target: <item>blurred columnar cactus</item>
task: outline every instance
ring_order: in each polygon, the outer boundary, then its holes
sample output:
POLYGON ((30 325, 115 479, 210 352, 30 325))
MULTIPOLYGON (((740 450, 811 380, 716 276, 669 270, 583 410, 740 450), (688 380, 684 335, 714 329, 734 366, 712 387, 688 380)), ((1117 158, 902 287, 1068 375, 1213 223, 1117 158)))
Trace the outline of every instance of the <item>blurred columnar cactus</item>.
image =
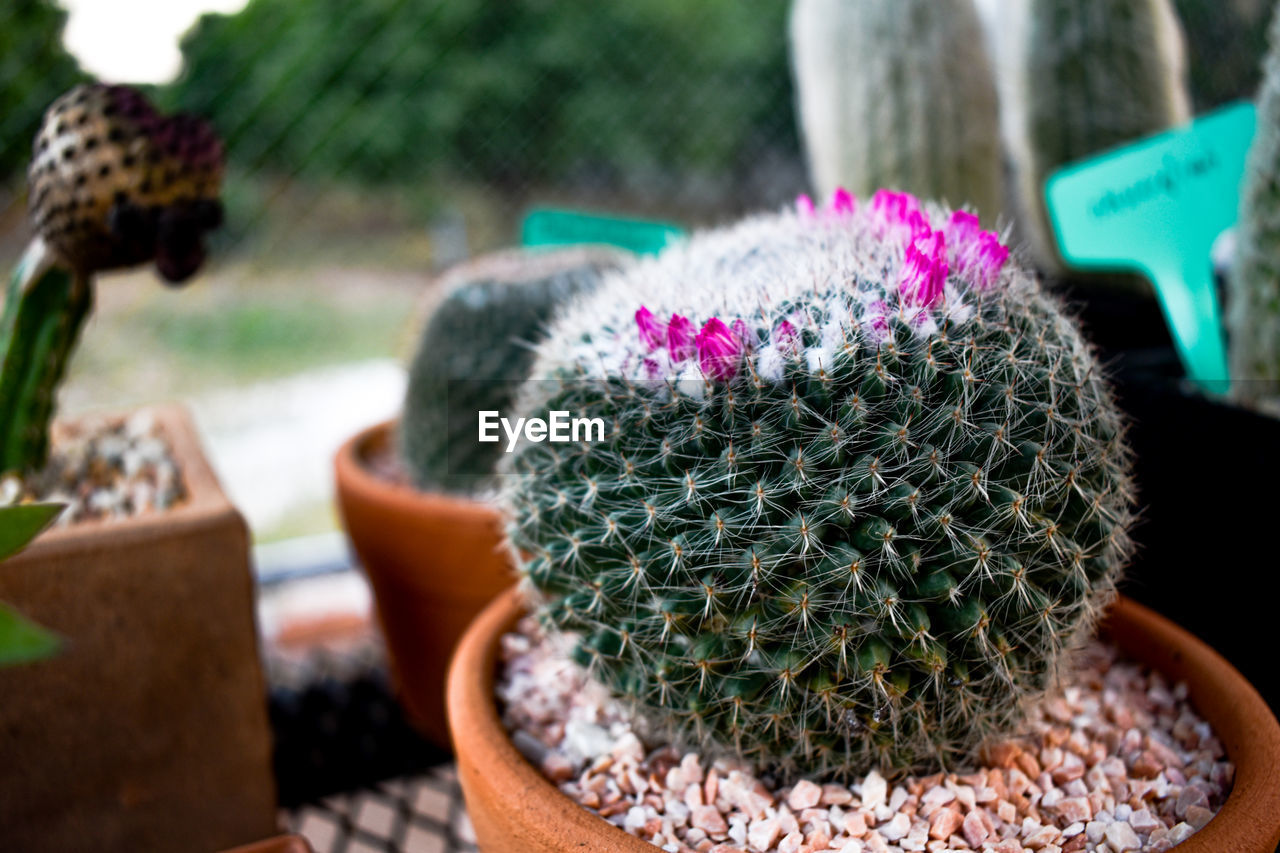
POLYGON ((1234 395, 1251 404, 1280 397, 1280 12, 1270 25, 1271 48, 1264 63, 1264 79, 1258 98, 1257 131, 1248 155, 1236 242, 1236 255, 1228 280, 1227 322, 1234 395))
POLYGON ((980 23, 972 0, 894 0, 794 0, 791 13, 791 58, 801 124, 813 186, 825 197, 840 185, 857 194, 869 194, 879 187, 889 187, 974 207, 990 225, 1006 205, 996 89, 980 23))
POLYGON ((477 443, 477 412, 493 409, 507 415, 516 389, 526 377, 533 360, 533 345, 540 339, 555 310, 566 301, 595 287, 602 272, 620 264, 626 256, 620 251, 594 247, 543 253, 521 252, 502 253, 462 267, 443 284, 447 291, 425 326, 412 364, 399 434, 401 456, 415 484, 422 489, 462 491, 484 482, 502 452, 502 445, 477 443))
POLYGON ((1044 201, 1044 183, 1049 174, 1062 165, 1189 120, 1190 109, 1185 77, 1183 34, 1168 0, 1005 0, 1001 8, 1000 80, 1006 146, 1013 166, 1019 227, 1042 269, 1061 273, 1062 266, 1044 201))
POLYGON ((881 190, 866 204, 841 191, 821 211, 802 198, 798 211, 758 217, 699 237, 607 278, 598 291, 563 314, 543 344, 516 413, 546 419, 555 410, 606 421, 606 438, 595 443, 523 443, 510 458, 504 496, 512 545, 545 623, 577 636, 576 658, 632 704, 655 733, 741 756, 781 773, 853 774, 874 763, 900 770, 951 764, 1019 719, 1024 700, 1045 690, 1099 615, 1130 552, 1131 479, 1122 421, 1098 366, 1076 327, 972 214, 881 190))
POLYGON ((1260 81, 1260 62, 1267 49, 1267 22, 1274 4, 1271 0, 1173 0, 1186 37, 1189 74, 1189 85, 1194 109, 1199 112, 1211 109, 1233 100, 1254 98, 1260 81))
POLYGON ((87 83, 71 90, 50 106, 35 140, 28 176, 29 212, 35 235, 8 284, 0 326, 0 472, 29 471, 43 465, 48 451, 48 428, 54 412, 56 391, 92 302, 94 273, 155 261, 160 274, 172 284, 187 280, 204 261, 203 234, 221 223, 222 210, 218 200, 223 160, 222 145, 204 121, 187 116, 162 117, 136 89, 87 83))

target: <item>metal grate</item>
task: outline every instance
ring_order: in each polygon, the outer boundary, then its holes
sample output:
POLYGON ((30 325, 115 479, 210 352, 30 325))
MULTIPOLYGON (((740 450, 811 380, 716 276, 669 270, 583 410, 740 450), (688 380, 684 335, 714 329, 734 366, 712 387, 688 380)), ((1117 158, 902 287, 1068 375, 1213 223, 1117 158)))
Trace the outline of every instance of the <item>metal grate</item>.
POLYGON ((443 765, 424 775, 384 781, 368 788, 327 798, 318 803, 302 806, 285 813, 283 819, 286 829, 306 837, 318 853, 369 853, 373 851, 413 853, 465 853, 476 850, 475 841, 452 766, 443 765))

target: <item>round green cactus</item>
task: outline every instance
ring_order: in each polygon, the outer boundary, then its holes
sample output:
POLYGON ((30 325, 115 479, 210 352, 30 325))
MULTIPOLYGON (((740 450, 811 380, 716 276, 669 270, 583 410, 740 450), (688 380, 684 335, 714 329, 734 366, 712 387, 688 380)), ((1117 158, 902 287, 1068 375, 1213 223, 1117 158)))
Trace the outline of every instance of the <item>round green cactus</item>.
POLYGON ((526 377, 533 360, 533 344, 539 339, 557 306, 596 285, 602 272, 620 264, 625 255, 618 250, 591 248, 539 253, 525 252, 499 253, 456 269, 442 285, 447 291, 425 326, 412 363, 399 433, 401 457, 418 488, 465 491, 487 481, 502 450, 501 445, 477 443, 477 415, 482 410, 506 411, 519 384, 526 377))
POLYGON ((829 207, 764 216, 700 236, 612 277, 555 324, 523 392, 518 414, 544 418, 557 409, 607 423, 603 442, 523 443, 504 470, 511 540, 544 622, 576 636, 576 659, 633 706, 655 734, 741 756, 780 774, 849 775, 876 763, 899 770, 949 765, 1019 719, 1025 699, 1044 691, 1103 608, 1130 550, 1131 482, 1123 426, 1104 378, 1076 327, 975 217, 882 190, 865 206, 839 191, 829 207))

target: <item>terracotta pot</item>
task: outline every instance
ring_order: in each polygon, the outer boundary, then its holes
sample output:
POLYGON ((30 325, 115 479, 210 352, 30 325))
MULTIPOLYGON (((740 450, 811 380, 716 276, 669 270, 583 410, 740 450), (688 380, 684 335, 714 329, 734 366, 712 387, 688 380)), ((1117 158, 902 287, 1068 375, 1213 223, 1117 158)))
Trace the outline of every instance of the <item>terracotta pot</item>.
POLYGON ((175 508, 116 522, 85 522, 46 531, 24 552, 0 565, 0 597, 67 640, 58 657, 0 672, 0 833, 5 850, 81 850, 89 838, 95 850, 189 851, 194 837, 204 849, 221 849, 277 833, 269 722, 255 627, 255 603, 246 524, 218 486, 185 410, 166 406, 155 410, 158 428, 170 444, 184 482, 187 499, 175 508))
POLYGON ((411 721, 423 734, 444 748, 450 745, 444 702, 445 678, 450 654, 472 620, 513 580, 512 568, 499 548, 502 538, 500 517, 494 509, 483 503, 449 495, 428 493, 378 477, 364 461, 392 445, 393 425, 388 421, 357 434, 338 451, 335 464, 338 501, 346 530, 373 589, 377 611, 386 639, 392 675, 411 721))
POLYGON ((222 853, 313 853, 313 849, 304 837, 297 835, 285 835, 230 849, 222 853))
MULTIPOLYGON (((512 588, 485 610, 461 640, 450 670, 448 700, 461 786, 481 850, 487 853, 549 853, 576 850, 604 851, 608 853, 650 853, 655 848, 572 802, 521 756, 506 733, 495 705, 493 688, 500 636, 512 628, 522 613, 522 602, 512 588)), ((1220 656, 1191 635, 1149 609, 1122 597, 1111 609, 1104 629, 1125 654, 1155 668, 1173 680, 1188 682, 1191 699, 1200 714, 1210 722, 1236 766, 1235 785, 1224 807, 1209 824, 1176 848, 1181 853, 1273 853, 1280 842, 1280 726, 1256 691, 1220 656)))

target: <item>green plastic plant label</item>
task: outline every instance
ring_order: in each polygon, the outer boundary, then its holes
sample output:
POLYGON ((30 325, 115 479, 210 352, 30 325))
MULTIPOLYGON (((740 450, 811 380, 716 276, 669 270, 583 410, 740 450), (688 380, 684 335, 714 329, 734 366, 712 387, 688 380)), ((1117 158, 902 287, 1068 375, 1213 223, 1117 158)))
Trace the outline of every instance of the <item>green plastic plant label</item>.
POLYGON ((1055 173, 1045 182, 1047 204, 1062 257, 1070 265, 1088 270, 1122 269, 1140 272, 1152 280, 1188 376, 1206 388, 1225 390, 1228 373, 1218 300, 1209 256, 1215 239, 1236 222, 1246 155, 1256 124, 1254 105, 1242 103, 1224 107, 1185 125, 1071 165, 1055 173))
POLYGON ((534 209, 527 214, 522 225, 521 243, 527 247, 544 247, 589 244, 600 244, 620 247, 639 254, 656 254, 672 242, 683 237, 685 232, 677 226, 666 223, 615 217, 608 217, 554 209, 534 209))

